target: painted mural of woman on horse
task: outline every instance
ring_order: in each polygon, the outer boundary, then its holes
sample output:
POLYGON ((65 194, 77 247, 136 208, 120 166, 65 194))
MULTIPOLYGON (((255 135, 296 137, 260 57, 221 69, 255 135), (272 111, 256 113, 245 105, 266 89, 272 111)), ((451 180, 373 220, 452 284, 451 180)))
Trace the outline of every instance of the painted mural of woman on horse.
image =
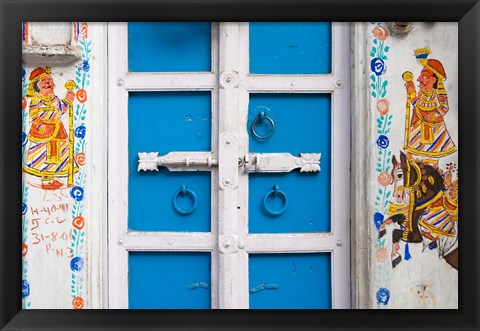
POLYGON ((388 214, 391 215, 380 226, 379 238, 386 234, 386 225, 398 224, 392 233, 393 248, 391 255, 393 269, 403 260, 399 250, 401 241, 408 243, 422 243, 431 249, 438 249, 439 256, 454 268, 458 270, 458 246, 457 233, 458 211, 458 176, 453 180, 451 170, 443 175, 437 168, 425 163, 418 159, 414 159, 401 152, 399 162, 393 156, 392 182, 394 189, 393 197, 395 202, 390 203, 388 214))

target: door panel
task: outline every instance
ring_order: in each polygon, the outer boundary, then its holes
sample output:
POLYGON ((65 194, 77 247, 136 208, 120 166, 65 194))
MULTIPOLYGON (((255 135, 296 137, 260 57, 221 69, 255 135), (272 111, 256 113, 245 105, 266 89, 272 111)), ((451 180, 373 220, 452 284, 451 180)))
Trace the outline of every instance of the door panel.
POLYGON ((129 94, 128 114, 129 132, 129 160, 133 166, 131 170, 136 170, 138 159, 137 152, 154 151, 164 154, 174 151, 211 151, 211 92, 135 92, 129 94))
POLYGON ((249 233, 288 233, 311 232, 329 232, 331 227, 330 224, 330 195, 328 191, 321 188, 322 180, 320 174, 293 172, 286 174, 250 174, 249 181, 249 233), (274 185, 277 185, 281 191, 285 194, 287 202, 287 206, 284 212, 279 215, 272 214, 268 212, 267 208, 272 211, 277 212, 283 209, 285 203, 282 197, 276 196, 272 192, 274 185), (264 199, 268 194, 267 201, 264 199))
MULTIPOLYGON (((330 222, 330 149, 331 105, 330 94, 250 94, 248 127, 249 131, 249 148, 251 152, 278 153, 287 152, 296 156, 301 153, 321 153, 320 166, 322 171, 314 173, 301 173, 297 171, 283 174, 273 174, 251 173, 249 177, 249 233, 329 232, 331 227, 330 222), (251 127, 261 111, 274 121, 275 127, 272 135, 266 139, 257 139, 252 133, 251 127), (285 203, 283 197, 273 194, 268 195, 276 184, 285 195, 287 202, 286 211, 279 215, 273 215, 267 210, 280 211, 285 203)), ((260 136, 265 136, 272 128, 271 123, 266 120, 259 120, 255 126, 260 136)))
POLYGON ((203 22, 133 22, 128 24, 128 55, 129 71, 140 72, 176 72, 189 71, 194 72, 211 70, 211 23, 203 22))
POLYGON ((310 254, 258 254, 250 255, 249 262, 249 275, 250 309, 327 309, 332 307, 331 290, 331 260, 330 253, 314 253, 310 254))
POLYGON ((331 23, 323 22, 310 23, 304 22, 291 22, 287 23, 265 22, 249 23, 250 59, 250 73, 259 74, 323 74, 331 72, 331 23))
POLYGON ((129 202, 128 229, 139 231, 177 231, 200 232, 209 232, 211 225, 211 172, 170 172, 165 169, 160 169, 159 172, 139 173, 132 170, 129 180, 129 202), (183 185, 194 193, 195 198, 178 192, 183 185), (190 214, 182 214, 181 211, 188 211, 193 208, 194 198, 196 202, 196 207, 190 214), (177 193, 176 202, 180 212, 174 208, 174 198, 177 193))
POLYGON ((174 253, 152 252, 129 252, 129 308, 136 309, 210 309, 211 305, 210 285, 211 281, 210 253, 174 253))
POLYGON ((140 231, 191 231, 206 232, 210 231, 211 201, 211 180, 210 172, 179 173, 171 172, 161 168, 159 173, 141 173, 137 172, 138 164, 138 153, 146 151, 157 151, 162 154, 166 154, 172 151, 209 151, 211 147, 211 92, 136 92, 129 95, 128 123, 129 127, 129 219, 128 223, 129 229, 140 231), (175 200, 180 212, 174 208, 174 197, 183 184, 196 196, 189 194, 178 194, 175 200), (186 216, 181 211, 189 211, 196 199, 197 208, 186 216))
MULTIPOLYGON (((300 153, 321 153, 321 164, 327 169, 329 164, 331 128, 331 94, 276 94, 250 94, 248 117, 249 151, 257 153, 277 153, 286 152, 296 155, 300 153), (273 134, 266 139, 258 139, 252 133, 252 123, 258 116, 260 112, 264 112, 267 116, 273 120, 275 126, 273 134)), ((267 119, 256 123, 255 128, 260 136, 265 136, 271 129, 271 124, 267 119)))

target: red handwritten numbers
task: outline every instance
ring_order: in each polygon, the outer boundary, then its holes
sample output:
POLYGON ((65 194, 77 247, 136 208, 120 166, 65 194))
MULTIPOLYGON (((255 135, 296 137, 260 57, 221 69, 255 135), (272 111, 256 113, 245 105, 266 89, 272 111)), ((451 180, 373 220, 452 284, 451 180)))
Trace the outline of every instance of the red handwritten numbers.
POLYGON ((48 206, 43 206, 39 208, 41 209, 34 207, 30 207, 30 211, 32 216, 37 215, 47 215, 45 214, 52 215, 52 213, 54 213, 58 212, 61 210, 63 212, 67 212, 69 209, 69 204, 67 203, 57 203, 59 204, 55 204, 48 206))
MULTIPOLYGON (((73 231, 68 225, 68 215, 70 207, 68 203, 60 202, 36 207, 31 206, 29 210, 31 215, 30 222, 31 240, 30 244, 32 248, 35 247, 45 254, 56 257, 62 258, 70 258, 74 256, 69 244, 73 236, 73 231)), ((25 246, 22 245, 22 255, 28 251, 28 247, 25 243, 25 246)))

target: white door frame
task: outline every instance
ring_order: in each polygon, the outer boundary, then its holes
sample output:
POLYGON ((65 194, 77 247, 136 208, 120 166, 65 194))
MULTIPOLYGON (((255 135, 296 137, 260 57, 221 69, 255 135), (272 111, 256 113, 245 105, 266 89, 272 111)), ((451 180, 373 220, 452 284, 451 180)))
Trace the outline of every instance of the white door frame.
POLYGON ((108 64, 109 108, 108 139, 108 179, 108 192, 109 308, 128 308, 128 251, 195 251, 212 252, 212 308, 248 308, 249 295, 248 286, 248 253, 282 253, 329 252, 332 256, 332 308, 350 308, 350 227, 349 223, 350 187, 350 23, 332 23, 332 73, 323 75, 248 75, 248 23, 219 23, 219 29, 213 23, 212 36, 212 73, 128 73, 127 54, 128 43, 126 23, 108 24, 108 47, 109 53, 108 64), (212 168, 212 218, 211 233, 148 232, 128 232, 128 135, 128 91, 163 91, 167 90, 202 91, 212 91, 212 156, 219 160, 218 170, 212 168), (248 175, 238 169, 238 158, 248 153, 247 115, 249 93, 332 93, 331 219, 332 225, 330 233, 269 234, 248 234, 248 175))

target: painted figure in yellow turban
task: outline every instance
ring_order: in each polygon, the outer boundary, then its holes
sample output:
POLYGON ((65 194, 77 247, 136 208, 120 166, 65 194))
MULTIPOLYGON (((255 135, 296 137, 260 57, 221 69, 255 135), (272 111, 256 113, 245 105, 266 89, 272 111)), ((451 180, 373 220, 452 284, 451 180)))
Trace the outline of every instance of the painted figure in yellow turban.
MULTIPOLYGON (((28 136, 29 143, 24 166, 23 167, 24 172, 42 178, 42 183, 41 188, 49 190, 57 189, 65 185, 58 178, 68 176, 72 170, 72 166, 70 158, 70 148, 69 135, 62 121, 62 115, 67 114, 72 104, 75 97, 75 93, 68 90, 64 99, 60 100, 54 93, 55 84, 49 67, 38 67, 31 72, 29 79, 29 85, 27 95, 30 99, 29 111, 30 119, 30 130, 28 136)), ((72 171, 78 171, 77 167, 72 171)))
POLYGON ((435 59, 426 59, 431 52, 428 48, 420 48, 415 51, 415 55, 418 61, 423 67, 421 72, 417 80, 419 89, 418 93, 413 82, 413 75, 409 72, 404 73, 403 77, 406 82, 405 85, 407 92, 407 115, 405 145, 405 150, 410 153, 416 155, 421 156, 425 162, 434 164, 438 163, 438 158, 446 156, 455 152, 456 147, 445 126, 444 116, 449 110, 447 93, 444 86, 443 82, 447 77, 445 70, 441 62, 435 59), (413 108, 412 113, 410 117, 410 103, 413 108))

